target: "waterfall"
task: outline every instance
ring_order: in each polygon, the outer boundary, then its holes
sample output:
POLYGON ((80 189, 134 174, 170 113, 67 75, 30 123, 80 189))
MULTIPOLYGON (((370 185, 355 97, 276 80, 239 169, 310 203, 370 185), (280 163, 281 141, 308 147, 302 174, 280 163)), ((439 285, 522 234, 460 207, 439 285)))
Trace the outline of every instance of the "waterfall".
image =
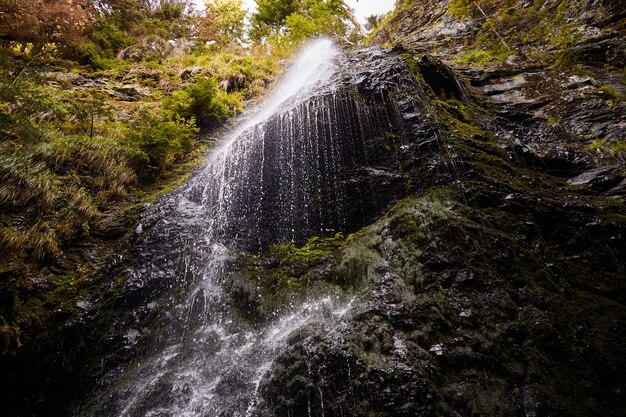
POLYGON ((314 42, 302 51, 272 96, 235 129, 225 142, 214 154, 211 161, 189 191, 192 200, 199 202, 208 211, 207 218, 211 219, 209 230, 232 243, 236 242, 248 249, 260 249, 271 243, 290 241, 296 243, 312 235, 326 234, 351 228, 351 222, 359 222, 363 216, 362 207, 351 207, 347 201, 355 201, 350 193, 360 194, 371 190, 355 188, 348 177, 360 167, 375 165, 389 125, 395 123, 389 109, 394 106, 387 97, 382 96, 382 103, 367 102, 337 82, 338 72, 342 67, 342 54, 329 40, 321 39, 314 42))
POLYGON ((106 387, 85 408, 84 415, 113 417, 176 416, 252 416, 256 402, 256 390, 263 376, 295 330, 312 323, 336 332, 349 321, 349 299, 337 296, 324 296, 296 306, 266 326, 255 327, 237 316, 222 285, 235 251, 262 251, 271 243, 291 241, 297 243, 311 236, 347 231, 363 225, 378 203, 383 208, 391 199, 390 190, 403 186, 403 177, 376 167, 388 156, 384 151, 387 132, 400 128, 401 119, 392 99, 383 91, 373 97, 363 98, 349 88, 341 77, 344 55, 331 41, 320 39, 311 43, 302 50, 270 96, 241 120, 211 154, 205 167, 183 188, 152 208, 142 222, 142 229, 148 230, 137 245, 134 267, 128 272, 123 309, 132 311, 111 332, 121 332, 129 350, 140 341, 148 348, 129 366, 110 370, 101 383, 106 387), (148 326, 137 317, 159 310, 148 326))

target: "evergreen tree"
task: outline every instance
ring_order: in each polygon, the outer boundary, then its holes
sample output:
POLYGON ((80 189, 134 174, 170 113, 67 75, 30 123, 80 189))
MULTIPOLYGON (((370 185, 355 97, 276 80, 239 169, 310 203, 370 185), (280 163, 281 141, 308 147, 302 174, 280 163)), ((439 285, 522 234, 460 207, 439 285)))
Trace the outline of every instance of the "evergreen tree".
POLYGON ((200 21, 199 35, 202 40, 211 40, 216 41, 223 45, 226 45, 232 42, 239 42, 243 41, 244 35, 244 26, 246 14, 244 7, 243 0, 207 0, 206 5, 206 17, 200 21))
MULTIPOLYGON (((271 0, 257 0, 258 10, 252 17, 251 39, 259 41, 272 36, 287 35, 293 40, 297 41, 320 34, 330 35, 338 38, 345 39, 350 29, 349 23, 353 20, 350 10, 343 0, 291 0, 287 1, 271 0)), ((357 22, 352 22, 353 26, 357 26, 357 22)))

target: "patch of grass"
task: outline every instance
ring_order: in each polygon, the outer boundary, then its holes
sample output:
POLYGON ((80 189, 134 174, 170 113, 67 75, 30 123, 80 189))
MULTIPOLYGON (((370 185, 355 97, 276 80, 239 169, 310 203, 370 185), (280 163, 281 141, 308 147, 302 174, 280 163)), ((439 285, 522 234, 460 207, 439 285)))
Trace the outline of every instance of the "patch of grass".
POLYGON ((14 154, 12 155, 0 155, 0 178, 3 182, 0 186, 0 203, 21 206, 34 202, 46 206, 52 205, 58 196, 58 191, 57 178, 48 168, 44 163, 36 163, 32 159, 25 155, 14 154))
POLYGON ((547 124, 550 126, 554 126, 559 124, 562 120, 560 118, 552 116, 548 116, 547 120, 547 124))
POLYGON ((586 146, 586 149, 590 151, 596 151, 604 148, 605 145, 607 141, 608 140, 599 138, 594 140, 591 143, 586 146))
POLYGON ((247 100, 265 91, 266 87, 272 82, 279 71, 286 63, 280 60, 287 57, 280 53, 269 54, 261 46, 254 47, 248 56, 225 52, 215 53, 198 53, 178 58, 173 58, 167 62, 169 69, 195 68, 198 75, 193 75, 194 81, 202 77, 210 77, 216 80, 222 90, 230 94, 238 92, 247 100))
POLYGON ((602 158, 607 158, 622 165, 626 165, 626 139, 616 140, 609 140, 602 138, 594 139, 590 144, 587 145, 585 149, 590 152, 594 152, 598 156, 602 158))
POLYGON ((15 252, 21 252, 27 250, 27 241, 26 237, 24 233, 12 227, 0 227, 0 252, 5 254, 15 252))
POLYGON ((29 244, 33 257, 38 260, 42 260, 49 257, 53 257, 59 255, 61 251, 59 239, 57 232, 53 226, 48 222, 43 222, 37 223, 29 232, 29 244))
POLYGON ((615 99, 616 99, 620 101, 626 101, 626 94, 621 93, 617 91, 613 88, 609 86, 602 86, 598 88, 599 90, 615 99))
POLYGON ((487 64, 503 62, 513 53, 510 51, 496 51, 489 49, 470 49, 472 50, 465 51, 462 56, 455 61, 460 64, 474 64, 482 66, 487 64))
POLYGON ((618 140, 610 145, 609 147, 609 151, 614 154, 626 152, 626 140, 618 140))

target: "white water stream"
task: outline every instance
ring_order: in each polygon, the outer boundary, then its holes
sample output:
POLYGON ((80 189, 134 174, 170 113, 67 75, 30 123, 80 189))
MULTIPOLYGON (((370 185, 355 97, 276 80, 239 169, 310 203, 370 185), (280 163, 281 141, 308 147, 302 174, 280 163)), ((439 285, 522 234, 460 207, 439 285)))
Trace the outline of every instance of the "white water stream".
MULTIPOLYGON (((229 309, 230 301, 221 284, 231 255, 227 248, 243 234, 255 244, 263 238, 255 235, 268 231, 257 223, 262 210, 271 210, 270 205, 263 207, 261 199, 273 189, 273 206, 280 215, 297 215, 296 209, 307 210, 312 204, 295 190, 300 187, 298 175, 310 174, 303 165, 308 154, 300 152, 299 161, 295 161, 296 139, 306 140, 310 150, 321 152, 314 139, 323 137, 312 130, 322 121, 331 128, 331 116, 307 103, 309 114, 294 111, 317 90, 328 84, 336 70, 341 53, 329 40, 315 40, 302 50, 271 96, 239 124, 212 155, 204 170, 190 181, 186 189, 174 196, 174 210, 159 223, 164 233, 189 236, 181 240, 180 246, 167 249, 183 253, 156 255, 144 262, 132 273, 130 281, 140 286, 157 277, 169 280, 176 262, 180 262, 178 282, 191 279, 193 283, 186 294, 164 314, 157 346, 153 346, 154 354, 141 360, 122 372, 118 379, 88 409, 87 415, 115 417, 175 417, 250 416, 254 410, 259 383, 293 332, 312 323, 337 330, 344 321, 350 306, 334 297, 318 299, 293 307, 290 311, 262 329, 254 328, 229 309), (276 183, 266 184, 268 175, 263 159, 270 141, 277 150, 276 183), (294 131, 306 125, 311 132, 294 131), (276 123, 282 126, 276 133, 276 123), (313 110, 318 121, 312 119, 313 110)), ((135 344, 147 329, 132 329, 125 335, 129 344, 135 344)), ((302 178, 302 184, 311 183, 304 191, 311 195, 312 179, 302 178)), ((327 168, 311 165, 317 176, 331 165, 329 160, 327 168)), ((281 239, 291 234, 278 232, 273 238, 281 239)), ((155 302, 147 306, 155 309, 155 302)))

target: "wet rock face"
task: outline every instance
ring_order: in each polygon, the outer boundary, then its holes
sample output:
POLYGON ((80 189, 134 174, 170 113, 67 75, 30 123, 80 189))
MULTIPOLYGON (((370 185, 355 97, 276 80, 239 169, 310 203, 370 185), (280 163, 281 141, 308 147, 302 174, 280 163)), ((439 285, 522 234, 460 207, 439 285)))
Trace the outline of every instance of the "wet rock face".
POLYGON ((612 90, 602 86, 603 82, 619 82, 615 77, 600 70, 593 76, 581 76, 562 71, 545 68, 531 71, 516 71, 505 76, 493 73, 492 78, 486 77, 484 72, 466 71, 478 92, 484 94, 488 99, 486 106, 496 117, 497 133, 501 146, 507 149, 513 157, 532 169, 540 170, 565 178, 573 179, 586 171, 593 171, 598 166, 618 166, 612 173, 615 180, 606 183, 607 190, 619 184, 619 178, 624 176, 623 163, 607 150, 611 143, 619 143, 626 133, 626 125, 623 121, 626 114, 626 105, 617 92, 612 94, 612 90))
POLYGON ((359 247, 346 249, 337 265, 359 261, 378 266, 361 278, 369 283, 353 310, 352 325, 340 334, 319 334, 313 329, 292 340, 292 344, 278 359, 262 388, 261 416, 297 415, 303 410, 311 410, 311 415, 363 416, 379 415, 585 415, 591 412, 618 416, 625 408, 620 393, 624 386, 624 343, 619 334, 626 324, 623 305, 624 260, 616 260, 603 249, 584 254, 591 245, 610 247, 609 252, 624 254, 625 224, 603 220, 581 206, 564 208, 560 201, 541 202, 519 196, 504 202, 471 208, 458 203, 457 195, 430 195, 394 210, 388 218, 367 229, 359 247), (384 261, 377 264, 361 258, 366 247, 384 261), (597 221, 598 228, 584 227, 597 221))
MULTIPOLYGON (((259 416, 309 415, 314 416, 514 415, 547 416, 622 415, 626 409, 623 399, 626 344, 621 336, 626 328, 625 292, 626 286, 626 209, 624 205, 624 164, 618 159, 590 154, 585 132, 601 132, 606 137, 623 137, 624 104, 616 100, 609 110, 602 92, 590 88, 596 80, 546 69, 535 72, 491 75, 464 73, 474 87, 466 86, 459 75, 438 61, 400 50, 410 65, 414 65, 419 88, 410 91, 419 97, 420 108, 400 112, 407 123, 403 140, 411 145, 413 165, 426 192, 403 201, 384 218, 356 236, 308 280, 342 281, 347 275, 359 283, 350 327, 336 334, 308 328, 295 335, 260 387, 259 416), (411 126, 410 120, 423 120, 411 126)), ((399 92, 398 104, 408 100, 399 92)))
MULTIPOLYGON (((313 416, 426 415, 585 415, 591 411, 619 416, 624 406, 619 394, 625 383, 618 370, 625 366, 623 355, 625 346, 616 330, 624 327, 625 319, 620 293, 623 288, 623 260, 615 264, 600 251, 583 255, 572 245, 609 244, 612 250, 623 254, 625 225, 604 224, 603 229, 579 234, 568 228, 600 220, 580 207, 565 210, 549 202, 552 217, 539 226, 535 224, 541 215, 532 201, 522 201, 532 209, 507 227, 503 221, 506 212, 514 212, 519 200, 501 205, 502 218, 493 218, 493 208, 470 209, 456 202, 458 196, 433 194, 405 204, 366 231, 361 243, 385 261, 367 277, 368 287, 354 307, 351 327, 340 334, 318 334, 313 328, 293 339, 292 344, 279 358, 261 391, 264 398, 259 416, 295 415, 309 408, 313 416), (511 240, 504 228, 527 237, 511 240), (597 285, 606 287, 611 296, 597 295, 597 285), (605 266, 593 269, 592 258, 605 266), (578 239, 578 243, 561 241, 566 237, 578 239), (569 256, 581 256, 572 263, 569 256), (594 283, 584 280, 592 275, 594 283), (563 225, 563 216, 571 218, 563 225)), ((341 255, 341 263, 356 256, 353 249, 341 255)))
POLYGON ((393 54, 371 49, 354 53, 342 58, 339 64, 341 69, 327 86, 322 86, 311 96, 276 114, 262 124, 241 133, 241 140, 231 146, 238 148, 223 162, 226 167, 224 176, 238 179, 225 186, 225 195, 217 195, 221 188, 202 184, 203 192, 194 192, 194 201, 226 201, 216 215, 228 220, 217 226, 224 239, 233 243, 240 249, 263 252, 270 244, 289 241, 302 243, 312 236, 354 232, 373 221, 398 200, 419 186, 419 179, 403 166, 403 154, 413 145, 404 131, 418 120, 406 121, 409 114, 418 115, 414 102, 399 103, 397 97, 412 98, 408 91, 416 89, 407 67, 393 54))
MULTIPOLYGON (((288 381, 283 392, 268 384, 280 384, 282 380, 268 381, 266 386, 261 386, 261 390, 266 393, 265 401, 260 404, 258 415, 309 415, 314 416, 329 415, 333 416, 380 415, 409 416, 422 415, 434 415, 436 407, 433 401, 432 386, 428 383, 431 378, 427 354, 412 354, 401 361, 392 361, 380 367, 371 366, 355 354, 350 345, 334 339, 323 338, 318 336, 302 336, 302 342, 294 344, 284 352, 275 364, 274 369, 284 373, 280 377, 288 381)), ((390 333, 380 335, 384 330, 375 329, 379 333, 373 337, 388 338, 380 342, 387 344, 380 348, 391 353, 394 348, 390 333)))
POLYGON ((467 98, 467 93, 464 85, 447 66, 427 55, 420 57, 417 63, 420 72, 424 79, 424 81, 436 95, 442 99, 457 99, 462 100, 467 98))
POLYGON ((399 145, 388 140, 390 136, 401 137, 404 126, 392 98, 380 89, 360 92, 356 98, 341 88, 335 92, 318 96, 269 121, 263 130, 255 128, 254 138, 248 148, 244 150, 246 157, 234 163, 232 169, 241 180, 239 188, 231 187, 229 219, 233 219, 220 231, 227 241, 236 242, 239 248, 251 250, 265 250, 270 244, 288 241, 302 242, 312 235, 355 231, 374 220, 395 201, 407 194, 405 185, 408 180, 399 165, 397 156, 399 145))

